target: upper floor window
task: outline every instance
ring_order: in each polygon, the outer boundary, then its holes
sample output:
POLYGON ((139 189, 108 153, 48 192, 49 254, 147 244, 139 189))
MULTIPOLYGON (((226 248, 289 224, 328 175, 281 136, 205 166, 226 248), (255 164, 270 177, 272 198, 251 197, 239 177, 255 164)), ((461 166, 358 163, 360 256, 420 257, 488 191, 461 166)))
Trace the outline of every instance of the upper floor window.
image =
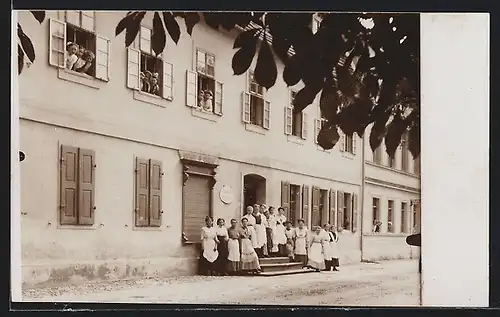
POLYGON ((242 118, 243 122, 259 126, 269 130, 270 122, 270 102, 265 99, 265 88, 259 85, 255 80, 253 71, 249 71, 248 74, 247 86, 247 90, 243 94, 242 118))
POLYGON ((341 134, 341 138, 340 151, 342 152, 346 152, 352 154, 356 154, 356 138, 355 134, 351 135, 347 135, 344 133, 341 134))
POLYGON ((392 168, 396 168, 396 163, 395 156, 390 157, 389 155, 388 160, 388 167, 392 168))
POLYGON ((293 135, 300 138, 305 139, 307 138, 307 115, 304 110, 298 112, 294 112, 293 106, 293 102, 297 93, 291 90, 290 93, 290 101, 289 105, 285 107, 285 134, 289 135, 293 135))
POLYGON ((61 11, 62 21, 50 18, 49 27, 49 45, 50 49, 49 54, 49 65, 65 69, 106 81, 109 81, 110 40, 96 33, 95 28, 95 11, 61 11))
POLYGON ((311 24, 312 33, 314 34, 318 31, 321 22, 319 17, 315 14, 314 13, 311 24))
POLYGON ((377 164, 382 164, 382 145, 379 145, 373 152, 373 162, 377 164))
POLYGON ((315 119, 315 143, 318 143, 317 140, 319 134, 321 130, 322 126, 328 122, 328 120, 325 115, 321 112, 321 110, 318 105, 318 110, 320 114, 319 118, 315 119))
POLYGON ((418 157, 414 159, 414 174, 415 174, 419 175, 420 173, 420 156, 418 156, 418 157))
POLYGON ((173 100, 173 64, 166 61, 162 54, 156 56, 152 49, 152 30, 146 26, 141 26, 139 34, 135 41, 128 49, 128 68, 127 87, 135 90, 139 90, 145 93, 162 97, 168 100, 173 100))
POLYGON ((195 61, 196 71, 187 70, 187 90, 186 105, 190 107, 194 107, 207 112, 213 113, 218 115, 222 115, 223 97, 223 83, 217 80, 216 81, 215 66, 215 55, 197 48, 195 61))
POLYGON ((403 134, 401 142, 401 170, 408 172, 409 168, 409 149, 408 134, 407 132, 403 134))

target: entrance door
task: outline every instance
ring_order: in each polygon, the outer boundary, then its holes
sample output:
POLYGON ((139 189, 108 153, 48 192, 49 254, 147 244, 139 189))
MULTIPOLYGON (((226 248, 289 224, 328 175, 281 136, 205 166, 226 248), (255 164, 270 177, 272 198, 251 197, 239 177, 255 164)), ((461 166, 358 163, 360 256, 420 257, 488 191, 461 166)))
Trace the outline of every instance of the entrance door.
POLYGON ((243 203, 244 201, 243 212, 247 206, 252 206, 255 204, 266 204, 266 179, 260 175, 254 174, 248 174, 244 176, 243 196, 244 196, 243 203))

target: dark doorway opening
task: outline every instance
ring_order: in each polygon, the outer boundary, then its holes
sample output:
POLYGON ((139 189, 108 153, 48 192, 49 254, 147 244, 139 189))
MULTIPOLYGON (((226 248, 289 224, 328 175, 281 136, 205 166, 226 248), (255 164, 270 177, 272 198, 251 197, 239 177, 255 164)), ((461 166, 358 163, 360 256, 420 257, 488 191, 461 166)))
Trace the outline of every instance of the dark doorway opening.
POLYGON ((248 206, 255 204, 266 204, 266 179, 260 175, 254 174, 248 174, 244 176, 244 184, 243 189, 244 203, 243 207, 244 209, 248 206))

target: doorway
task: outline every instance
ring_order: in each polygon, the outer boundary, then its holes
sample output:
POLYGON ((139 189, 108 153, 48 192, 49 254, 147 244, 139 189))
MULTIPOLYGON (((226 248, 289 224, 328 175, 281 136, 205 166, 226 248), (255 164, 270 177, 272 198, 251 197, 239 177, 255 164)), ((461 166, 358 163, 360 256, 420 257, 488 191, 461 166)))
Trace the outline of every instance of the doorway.
POLYGON ((251 206, 255 204, 266 204, 266 179, 258 174, 248 174, 244 176, 243 183, 243 213, 247 206, 251 206))

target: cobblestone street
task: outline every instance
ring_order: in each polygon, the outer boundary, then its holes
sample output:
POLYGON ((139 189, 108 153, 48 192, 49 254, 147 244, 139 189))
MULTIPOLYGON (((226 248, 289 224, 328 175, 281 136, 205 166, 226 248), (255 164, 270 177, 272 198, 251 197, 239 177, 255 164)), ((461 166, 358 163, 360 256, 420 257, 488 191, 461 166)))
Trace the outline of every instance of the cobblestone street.
POLYGON ((205 277, 201 276, 185 277, 175 277, 167 279, 149 279, 130 281, 122 281, 51 288, 25 290, 23 296, 23 301, 66 302, 148 303, 213 304, 295 305, 358 306, 414 306, 420 303, 420 276, 418 272, 418 262, 414 260, 398 260, 378 263, 362 263, 341 267, 341 272, 327 272, 271 277, 205 277))

